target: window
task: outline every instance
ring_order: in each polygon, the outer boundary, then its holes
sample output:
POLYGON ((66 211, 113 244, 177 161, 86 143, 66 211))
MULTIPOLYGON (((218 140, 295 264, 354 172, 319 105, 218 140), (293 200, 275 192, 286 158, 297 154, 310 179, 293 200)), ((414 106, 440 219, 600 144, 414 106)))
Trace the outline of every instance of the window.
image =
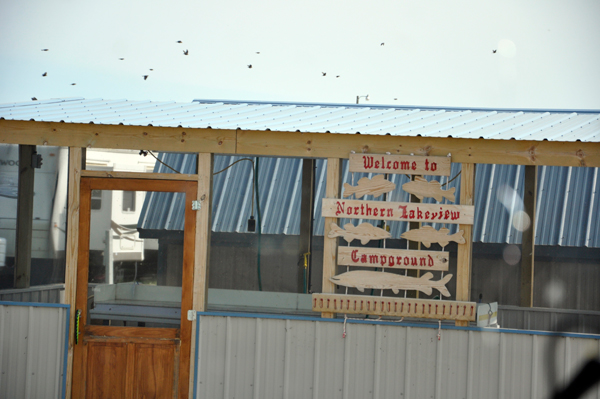
POLYGON ((122 194, 123 195, 122 200, 122 211, 125 212, 135 212, 136 206, 136 192, 132 191, 123 191, 122 194))
POLYGON ((94 210, 99 210, 101 209, 102 201, 102 192, 99 190, 92 190, 91 197, 91 209, 94 210))

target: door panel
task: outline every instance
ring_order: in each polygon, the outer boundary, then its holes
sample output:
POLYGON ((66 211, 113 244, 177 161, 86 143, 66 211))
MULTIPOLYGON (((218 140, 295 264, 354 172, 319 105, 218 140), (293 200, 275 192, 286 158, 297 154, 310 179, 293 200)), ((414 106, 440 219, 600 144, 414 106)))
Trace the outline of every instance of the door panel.
POLYGON ((88 378, 86 398, 91 399, 118 398, 126 397, 127 343, 92 342, 87 344, 88 354, 87 374, 88 378))
MULTIPOLYGON (((192 309, 192 296, 195 226, 195 213, 190 207, 197 194, 197 183, 193 181, 177 181, 83 177, 81 183, 77 293, 76 307, 81 316, 79 343, 74 347, 73 397, 100 398, 108 397, 129 398, 183 398, 188 396, 191 338, 191 322, 187 320, 187 310, 192 309), (154 233, 142 230, 142 216, 129 214, 137 209, 149 207, 151 202, 167 204, 180 201, 179 212, 184 211, 184 225, 163 232, 169 236, 162 237, 158 227, 154 233), (144 234, 157 234, 150 243, 143 242, 144 234), (102 214, 98 214, 104 205, 113 207, 102 214), (126 213, 122 223, 117 222, 121 211, 126 213), (162 256, 159 249, 161 245, 165 251, 162 256), (106 198, 111 202, 100 204, 106 198), (92 198, 96 201, 92 210, 92 198), (98 238, 104 237, 103 244, 98 238)), ((146 208, 146 217, 160 218, 161 214, 154 214, 146 208)))

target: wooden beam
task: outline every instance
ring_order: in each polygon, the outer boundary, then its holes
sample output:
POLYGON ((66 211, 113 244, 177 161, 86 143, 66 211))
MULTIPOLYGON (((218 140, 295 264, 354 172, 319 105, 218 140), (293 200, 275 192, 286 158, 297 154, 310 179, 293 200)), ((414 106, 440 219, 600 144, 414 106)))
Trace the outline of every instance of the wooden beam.
POLYGON ((520 307, 533 307, 534 271, 535 233, 536 193, 537 194, 537 166, 525 166, 525 177, 524 181, 525 185, 523 203, 524 201, 524 212, 529 216, 530 226, 522 233, 521 262, 521 272, 520 307))
POLYGON ((80 188, 82 165, 82 148, 69 148, 69 157, 68 190, 67 225, 66 258, 65 285, 65 291, 64 300, 66 304, 70 305, 69 324, 67 369, 66 388, 66 398, 69 399, 71 395, 73 364, 73 352, 75 323, 76 301, 77 266, 78 260, 78 242, 80 199, 80 188))
POLYGON ((159 151, 224 153, 230 154, 235 153, 236 137, 236 130, 228 130, 204 128, 182 128, 118 125, 105 125, 73 123, 0 120, 0 143, 62 146, 90 148, 129 149, 137 150, 144 149, 159 151))
POLYGON ((129 172, 105 171, 83 170, 81 176, 86 177, 118 178, 137 179, 167 180, 196 181, 198 180, 198 175, 194 174, 157 173, 129 172))
MULTIPOLYGON (((458 246, 457 255, 457 269, 456 292, 456 301, 470 301, 470 295, 471 276, 472 254, 472 225, 459 225, 459 230, 463 230, 466 243, 458 246)), ((475 164, 469 163, 462 163, 461 179, 460 200, 460 205, 474 205, 475 164)), ((456 321, 456 326, 468 326, 468 321, 456 321)))
MULTIPOLYGON (((337 223, 338 219, 334 217, 325 217, 324 238, 323 261, 322 293, 335 293, 335 285, 328 278, 335 276, 337 263, 337 246, 338 238, 329 238, 328 236, 331 229, 331 223, 337 223)), ((327 158, 327 174, 325 198, 340 198, 341 192, 341 171, 342 163, 340 159, 336 158, 327 158)), ((324 318, 333 318, 336 314, 328 312, 324 312, 320 315, 324 318)))
MULTIPOLYGON (((201 208, 197 211, 196 218, 195 245, 194 277, 193 292, 193 311, 206 311, 208 303, 208 291, 211 237, 212 217, 212 192, 213 180, 214 158, 213 154, 200 153, 198 156, 198 188, 197 197, 201 204, 201 208)), ((196 322, 193 322, 192 327, 191 353, 190 358, 194 361, 190 361, 189 393, 189 397, 193 397, 194 380, 195 350, 196 322)))
POLYGON ((14 288, 29 288, 30 284, 31 255, 32 243, 32 229, 34 197, 34 184, 35 170, 32 166, 32 157, 35 152, 35 146, 29 145, 19 145, 19 163, 17 213, 15 260, 14 284, 14 288))
POLYGON ((311 133, 276 131, 237 130, 196 128, 173 128, 145 126, 104 125, 51 122, 17 121, 0 119, 0 143, 67 146, 94 148, 138 149, 184 152, 204 152, 224 154, 237 154, 310 158, 348 158, 352 150, 358 153, 408 155, 446 156, 452 153, 452 162, 469 163, 600 167, 600 142, 577 142, 476 139, 349 134, 311 133))
POLYGON ((312 239, 314 212, 314 195, 315 173, 315 167, 316 161, 313 159, 302 159, 302 182, 301 205, 300 232, 297 290, 298 293, 305 293, 305 284, 307 293, 310 289, 310 276, 311 256, 312 248, 311 243, 312 239))

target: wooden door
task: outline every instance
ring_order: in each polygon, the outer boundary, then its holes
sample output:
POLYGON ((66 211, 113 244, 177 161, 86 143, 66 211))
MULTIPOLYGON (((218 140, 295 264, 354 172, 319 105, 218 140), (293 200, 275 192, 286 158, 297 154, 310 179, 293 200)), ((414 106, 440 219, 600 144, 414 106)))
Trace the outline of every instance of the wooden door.
POLYGON ((192 306, 195 218, 192 203, 197 197, 197 181, 154 180, 145 178, 128 179, 81 177, 81 192, 76 309, 79 315, 79 334, 74 347, 73 398, 187 398, 189 381, 191 336, 191 321, 187 321, 187 312, 192 306), (154 257, 158 259, 156 276, 152 275, 154 257), (149 235, 156 238, 145 240, 142 235, 149 235), (135 264, 135 274, 127 273, 135 264), (176 219, 180 221, 180 230, 175 224, 176 219), (106 272, 101 275, 102 263, 106 272), (155 231, 146 225, 156 226, 155 231))

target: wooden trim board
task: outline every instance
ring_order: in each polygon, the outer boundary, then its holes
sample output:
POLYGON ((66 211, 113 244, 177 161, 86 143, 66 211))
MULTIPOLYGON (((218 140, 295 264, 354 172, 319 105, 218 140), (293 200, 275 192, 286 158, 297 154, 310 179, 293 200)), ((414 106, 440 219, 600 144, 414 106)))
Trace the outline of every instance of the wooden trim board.
POLYGON ((382 153, 390 152, 394 155, 407 155, 446 156, 451 153, 452 162, 466 163, 600 167, 600 142, 578 142, 476 139, 349 134, 316 133, 196 128, 175 128, 144 126, 104 125, 93 124, 5 120, 0 119, 0 143, 63 146, 89 148, 118 148, 138 150, 142 148, 154 150, 184 152, 205 152, 209 153, 310 158, 348 158, 350 153, 382 153))
MULTIPOLYGON (((457 251, 457 269, 456 292, 456 299, 460 301, 466 301, 470 299, 471 278, 472 258, 472 224, 460 224, 459 229, 464 231, 463 237, 466 241, 464 245, 459 245, 457 251)), ((469 163, 462 163, 460 199, 460 204, 471 206, 474 204, 475 182, 475 164, 469 163)), ((463 321, 457 321, 456 326, 465 326, 463 321)))
POLYGON ((335 218, 367 219, 380 220, 460 224, 473 224, 474 214, 474 206, 434 204, 410 203, 375 201, 349 200, 342 200, 331 198, 324 198, 322 204, 322 216, 326 217, 335 218))
POLYGON ((379 268, 413 269, 443 271, 447 271, 449 264, 449 253, 442 251, 431 251, 409 250, 390 249, 363 247, 346 247, 340 246, 338 249, 338 265, 357 266, 379 268))
POLYGON ((455 320, 467 323, 476 320, 476 303, 472 302, 436 300, 424 300, 394 297, 384 297, 361 295, 323 294, 312 294, 312 310, 316 312, 326 312, 350 314, 357 314, 376 315, 396 317, 403 317, 426 318, 440 320, 455 320))
MULTIPOLYGON (((325 217, 324 236, 323 263, 322 290, 325 293, 331 293, 335 292, 335 285, 328 279, 336 274, 337 260, 337 238, 332 238, 328 236, 331 231, 331 225, 337 223, 337 217, 325 217)), ((329 158, 327 161, 327 168, 326 197, 334 199, 340 198, 341 180, 341 160, 336 158, 329 158)), ((334 317, 334 313, 323 312, 321 317, 330 318, 334 317)))
POLYGON ((134 179, 170 180, 197 181, 199 175, 193 174, 160 173, 123 172, 115 171, 104 171, 86 170, 82 170, 81 175, 83 177, 113 178, 134 179))

